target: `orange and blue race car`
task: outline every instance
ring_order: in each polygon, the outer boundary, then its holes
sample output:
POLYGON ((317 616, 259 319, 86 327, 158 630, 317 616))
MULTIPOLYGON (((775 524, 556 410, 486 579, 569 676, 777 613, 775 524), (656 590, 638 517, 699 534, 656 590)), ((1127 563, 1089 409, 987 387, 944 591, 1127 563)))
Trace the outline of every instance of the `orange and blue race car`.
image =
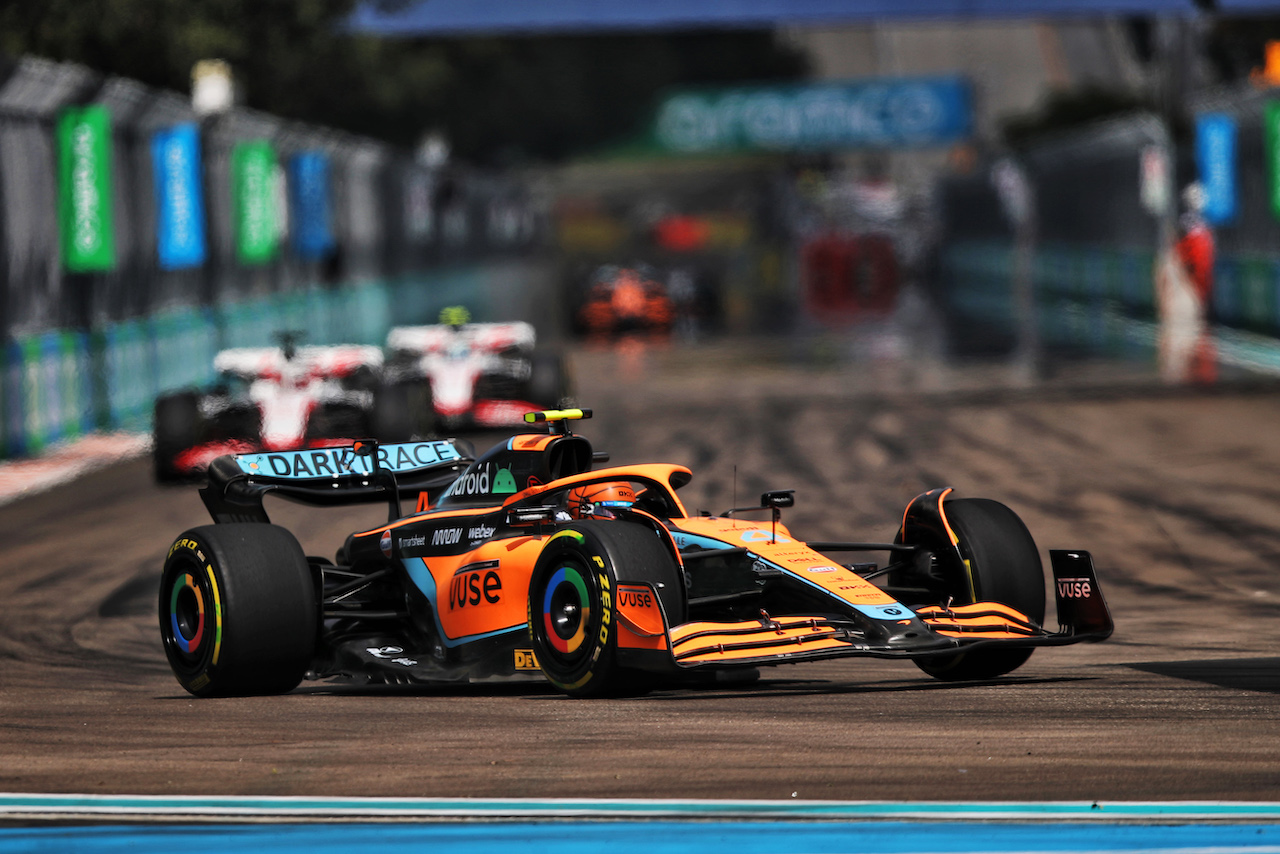
POLYGON ((216 524, 189 529, 175 539, 165 560, 159 596, 159 623, 168 660, 182 687, 200 697, 290 692, 305 679, 384 684, 432 684, 524 675, 547 680, 570 696, 617 696, 734 674, 748 679, 762 667, 847 656, 909 659, 926 673, 943 680, 990 679, 1021 667, 1037 647, 1104 640, 1114 627, 1090 557, 1085 551, 1050 550, 1058 629, 1045 628, 1045 580, 1037 544, 1014 512, 997 501, 956 497, 951 488, 928 491, 907 504, 891 542, 804 542, 782 524, 782 511, 795 503, 793 490, 766 491, 757 506, 689 513, 677 493, 693 477, 688 467, 664 463, 615 466, 569 425, 592 414, 582 409, 528 413, 529 428, 474 459, 467 443, 452 440, 226 455, 213 461, 200 494, 216 524), (386 501, 388 522, 346 535, 333 560, 306 554, 290 531, 270 523, 262 501, 268 494, 319 506, 386 501))

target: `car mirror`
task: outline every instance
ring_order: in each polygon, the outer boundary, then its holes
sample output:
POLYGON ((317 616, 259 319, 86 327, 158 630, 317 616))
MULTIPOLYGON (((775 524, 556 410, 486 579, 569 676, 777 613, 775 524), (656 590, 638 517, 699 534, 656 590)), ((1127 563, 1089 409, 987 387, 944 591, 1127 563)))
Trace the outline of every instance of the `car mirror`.
POLYGON ((514 527, 518 527, 546 523, 555 521, 557 509, 556 505, 547 505, 543 506, 534 506, 515 508, 509 511, 507 517, 507 525, 514 527))
POLYGON ((761 497, 761 506, 778 509, 787 508, 794 506, 794 490, 776 490, 763 493, 761 497))

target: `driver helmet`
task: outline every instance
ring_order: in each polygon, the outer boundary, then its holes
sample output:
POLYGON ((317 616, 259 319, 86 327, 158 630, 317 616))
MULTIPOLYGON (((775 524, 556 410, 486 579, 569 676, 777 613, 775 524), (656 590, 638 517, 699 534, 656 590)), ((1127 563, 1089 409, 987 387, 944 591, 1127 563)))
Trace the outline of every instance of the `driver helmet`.
POLYGON ((439 318, 440 323, 451 327, 456 330, 464 326, 470 322, 470 314, 466 307, 460 306, 447 306, 440 311, 439 318))
POLYGON ((628 482, 608 482, 587 485, 570 490, 567 497, 569 514, 576 519, 605 519, 614 518, 616 510, 629 509, 636 500, 635 492, 628 482))

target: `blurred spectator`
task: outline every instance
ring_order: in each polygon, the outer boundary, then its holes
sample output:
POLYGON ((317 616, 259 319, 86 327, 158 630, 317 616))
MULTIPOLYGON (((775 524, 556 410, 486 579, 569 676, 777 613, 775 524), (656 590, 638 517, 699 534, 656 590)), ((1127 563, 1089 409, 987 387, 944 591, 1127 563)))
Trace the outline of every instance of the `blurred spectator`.
POLYGON ((1213 234, 1203 215, 1205 192, 1201 184, 1193 183, 1183 191, 1185 211, 1180 221, 1178 239, 1170 251, 1165 252, 1157 271, 1157 301, 1161 324, 1159 353, 1161 374, 1166 381, 1211 383, 1217 379, 1216 348, 1208 320, 1212 299, 1215 256, 1215 242, 1213 234))

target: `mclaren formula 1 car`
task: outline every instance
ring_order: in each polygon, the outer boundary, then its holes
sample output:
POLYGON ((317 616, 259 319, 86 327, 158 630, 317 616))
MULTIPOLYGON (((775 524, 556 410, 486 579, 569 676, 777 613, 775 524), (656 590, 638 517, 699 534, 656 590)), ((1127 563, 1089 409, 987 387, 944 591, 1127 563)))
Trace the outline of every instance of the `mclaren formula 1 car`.
POLYGON ((228 455, 212 461, 201 497, 216 523, 184 531, 169 548, 159 592, 159 622, 166 655, 179 682, 195 696, 286 693, 308 678, 406 685, 540 674, 572 696, 621 695, 728 672, 846 655, 908 659, 929 675, 946 680, 990 679, 1019 668, 1037 647, 1103 640, 1113 626, 1088 552, 1050 551, 1058 629, 1045 628, 1045 584, 1039 552, 1025 526, 1009 508, 992 500, 957 498, 951 488, 929 491, 910 501, 890 542, 803 542, 779 518, 795 497, 790 489, 766 492, 758 505, 711 514, 687 512, 676 491, 692 478, 688 468, 667 463, 606 467, 607 457, 568 427, 589 409, 528 413, 547 430, 516 435, 475 459, 455 440, 228 455), (269 494, 318 505, 386 501, 388 522, 347 535, 332 560, 306 554, 290 532, 269 522, 262 499, 269 494), (414 501, 414 510, 402 516, 401 501, 414 501))
POLYGON ((612 340, 623 336, 641 334, 665 335, 671 331, 676 320, 676 311, 669 289, 649 269, 609 266, 601 268, 593 275, 572 318, 572 327, 587 336, 599 340, 612 340))

